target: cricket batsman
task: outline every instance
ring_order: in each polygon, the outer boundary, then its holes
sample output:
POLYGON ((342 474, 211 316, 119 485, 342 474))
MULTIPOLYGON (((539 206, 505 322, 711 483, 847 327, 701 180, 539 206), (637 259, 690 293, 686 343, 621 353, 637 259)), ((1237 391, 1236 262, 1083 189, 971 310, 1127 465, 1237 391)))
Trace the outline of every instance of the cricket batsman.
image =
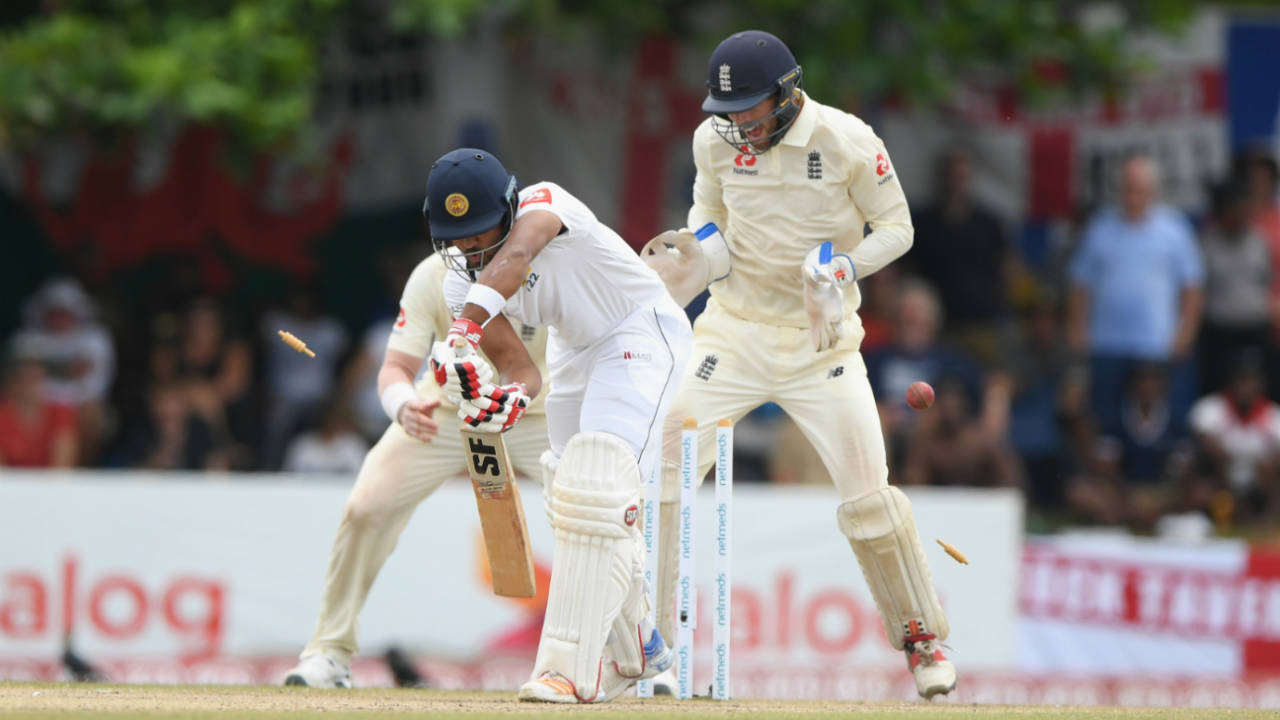
POLYGON ((435 343, 430 362, 447 396, 460 396, 462 419, 478 431, 502 432, 518 424, 524 403, 537 394, 541 380, 510 320, 548 328, 546 365, 550 384, 546 407, 550 451, 543 456, 545 503, 555 542, 549 598, 532 678, 519 689, 520 700, 562 703, 608 701, 642 677, 651 677, 671 666, 672 654, 651 620, 643 575, 644 550, 638 527, 641 479, 660 464, 662 426, 688 355, 693 331, 661 280, 615 232, 600 222, 586 205, 555 183, 539 182, 517 191, 517 180, 489 152, 463 148, 444 155, 433 165, 428 181, 426 208, 432 239, 452 270, 443 279, 446 302, 464 307, 443 341, 435 343))
POLYGON ((763 402, 774 401, 793 419, 820 455, 842 499, 835 516, 862 568, 892 646, 904 652, 921 697, 949 693, 956 685, 956 670, 939 649, 949 628, 937 598, 907 497, 887 482, 886 454, 875 403, 859 348, 864 333, 857 313, 861 298, 855 281, 881 269, 911 248, 913 230, 905 197, 883 143, 866 123, 850 114, 816 102, 801 90, 801 69, 790 50, 773 34, 753 30, 730 35, 711 55, 703 110, 711 114, 694 132, 692 149, 697 172, 687 224, 698 232, 667 233, 651 241, 642 252, 683 305, 710 285, 710 301, 695 325, 693 353, 665 426, 663 495, 660 516, 659 630, 672 637, 679 502, 678 460, 682 420, 693 416, 699 421, 699 482, 713 461, 712 431, 720 417, 736 421, 763 402))
MULTIPOLYGON (((415 387, 415 378, 436 339, 446 335, 454 318, 441 293, 446 265, 438 252, 420 262, 406 283, 378 379, 384 409, 393 422, 366 456, 345 506, 332 547, 320 611, 313 637, 301 654, 300 663, 286 674, 284 684, 328 688, 350 688, 349 663, 357 648, 357 618, 376 577, 417 506, 445 481, 466 472, 456 401, 441 397, 439 386, 428 373, 415 387)), ((544 404, 536 401, 527 408, 525 420, 506 437, 506 444, 514 465, 523 476, 541 480, 540 455, 548 448, 544 404)), ((547 331, 531 326, 519 326, 528 356, 543 359, 547 331)))

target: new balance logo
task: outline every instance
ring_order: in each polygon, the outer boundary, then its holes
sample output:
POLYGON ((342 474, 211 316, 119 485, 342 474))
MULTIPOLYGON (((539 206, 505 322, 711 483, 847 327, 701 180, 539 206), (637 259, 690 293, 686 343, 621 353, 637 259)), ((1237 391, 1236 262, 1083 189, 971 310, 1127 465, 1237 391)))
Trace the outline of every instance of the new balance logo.
POLYGON ((837 366, 828 371, 827 379, 830 379, 842 376, 844 370, 843 366, 837 366))
POLYGON ((537 326, 522 324, 521 327, 521 338, 525 343, 533 340, 537 332, 537 326))
POLYGON ((822 179, 822 165, 821 156, 819 152, 815 150, 808 154, 807 170, 808 178, 812 180, 818 180, 822 179))
POLYGON ((696 377, 704 381, 709 381, 710 376, 714 371, 718 362, 718 357, 714 354, 709 354, 703 359, 695 373, 696 377))

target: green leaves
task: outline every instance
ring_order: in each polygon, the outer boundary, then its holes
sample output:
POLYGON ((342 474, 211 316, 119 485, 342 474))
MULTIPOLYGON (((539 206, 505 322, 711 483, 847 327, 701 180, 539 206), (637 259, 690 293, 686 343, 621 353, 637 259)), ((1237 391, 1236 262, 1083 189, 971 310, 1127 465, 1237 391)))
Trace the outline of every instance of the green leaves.
POLYGON ((221 126, 243 149, 268 150, 297 142, 312 116, 322 48, 347 13, 384 9, 386 23, 397 32, 460 37, 478 21, 504 22, 511 32, 546 31, 562 37, 589 36, 607 51, 624 52, 650 33, 668 33, 707 52, 729 31, 754 27, 769 29, 791 45, 805 69, 805 85, 830 102, 845 104, 901 98, 924 106, 946 100, 961 81, 1015 86, 1033 100, 1119 85, 1137 62, 1122 50, 1122 37, 1143 27, 1175 33, 1193 13, 1193 0, 1135 0, 1117 5, 1110 22, 1092 22, 1081 15, 1089 5, 1044 0, 531 0, 194 0, 62 0, 59 11, 0 29, 0 143, 23 143, 45 136, 86 131, 98 139, 133 134, 154 126, 195 122, 221 126))

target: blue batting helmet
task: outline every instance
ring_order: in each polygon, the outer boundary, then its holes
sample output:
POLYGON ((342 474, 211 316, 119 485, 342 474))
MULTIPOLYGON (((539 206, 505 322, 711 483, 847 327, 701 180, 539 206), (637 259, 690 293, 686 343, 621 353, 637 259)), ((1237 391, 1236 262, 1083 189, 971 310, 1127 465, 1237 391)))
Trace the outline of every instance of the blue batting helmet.
MULTIPOLYGON (((423 211, 428 220, 430 234, 437 251, 443 253, 452 241, 481 234, 500 225, 504 225, 503 236, 495 248, 505 241, 515 216, 517 200, 517 182, 515 176, 509 173, 495 156, 483 150, 471 148, 460 148, 447 153, 431 165, 423 211)), ((467 267, 466 260, 469 255, 481 255, 493 247, 466 253, 449 253, 444 256, 455 269, 475 271, 484 266, 467 267)))

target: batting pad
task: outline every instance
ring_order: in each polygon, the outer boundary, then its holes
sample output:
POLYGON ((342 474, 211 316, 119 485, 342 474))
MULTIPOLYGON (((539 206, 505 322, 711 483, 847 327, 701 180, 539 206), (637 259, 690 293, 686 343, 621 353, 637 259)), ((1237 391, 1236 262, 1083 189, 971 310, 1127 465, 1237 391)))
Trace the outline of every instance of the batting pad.
POLYGON ((945 640, 949 632, 949 626, 938 600, 915 524, 909 499, 896 487, 886 486, 841 504, 837 513, 839 526, 850 542, 881 615, 886 636, 896 649, 903 650, 905 636, 931 634, 939 641, 945 640))
POLYGON ((623 439, 605 432, 580 433, 571 438, 562 454, 549 495, 548 514, 556 538, 549 596, 533 678, 548 670, 559 672, 574 682, 579 700, 592 701, 598 695, 602 652, 611 627, 632 591, 638 547, 643 553, 638 525, 640 477, 635 454, 623 439))
POLYGON ((616 665, 618 673, 624 677, 632 678, 640 676, 644 670, 644 643, 649 637, 641 631, 641 626, 650 611, 649 597, 644 578, 644 566, 645 550, 642 542, 637 542, 633 551, 631 583, 621 608, 613 623, 607 643, 608 655, 616 665))

